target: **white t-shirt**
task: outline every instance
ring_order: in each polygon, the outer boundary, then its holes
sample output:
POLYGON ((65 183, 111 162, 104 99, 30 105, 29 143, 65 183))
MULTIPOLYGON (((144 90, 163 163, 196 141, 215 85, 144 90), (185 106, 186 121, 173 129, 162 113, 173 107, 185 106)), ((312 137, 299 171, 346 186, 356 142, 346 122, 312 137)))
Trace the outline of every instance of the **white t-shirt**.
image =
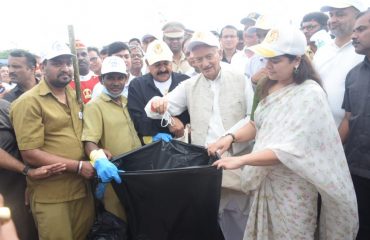
POLYGON ((324 88, 327 94, 328 98, 329 105, 333 114, 335 122, 338 127, 342 120, 344 116, 345 112, 341 107, 343 102, 345 87, 345 80, 348 73, 351 69, 363 60, 364 56, 357 54, 355 51, 351 41, 340 47, 337 46, 333 40, 331 43, 327 44, 322 47, 318 49, 314 56, 313 63, 318 73, 322 80, 324 88))
POLYGON ((167 95, 168 92, 172 82, 172 78, 171 77, 166 81, 157 81, 154 79, 153 78, 155 86, 159 89, 163 96, 167 95))

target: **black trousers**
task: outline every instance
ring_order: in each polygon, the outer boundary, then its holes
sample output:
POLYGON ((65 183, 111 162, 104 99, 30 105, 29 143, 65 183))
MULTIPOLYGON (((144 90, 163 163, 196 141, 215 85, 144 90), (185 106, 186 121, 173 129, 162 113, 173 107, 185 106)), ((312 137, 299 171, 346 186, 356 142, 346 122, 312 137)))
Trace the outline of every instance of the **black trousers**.
POLYGON ((356 239, 359 240, 370 240, 370 179, 369 179, 354 175, 352 175, 352 178, 356 194, 358 206, 359 220, 359 231, 356 239))

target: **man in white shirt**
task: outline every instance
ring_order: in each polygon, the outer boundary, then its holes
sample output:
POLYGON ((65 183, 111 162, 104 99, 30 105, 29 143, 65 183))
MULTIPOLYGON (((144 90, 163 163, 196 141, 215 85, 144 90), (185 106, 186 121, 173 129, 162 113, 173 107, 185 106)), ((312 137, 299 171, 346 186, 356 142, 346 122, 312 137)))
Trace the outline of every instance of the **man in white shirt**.
POLYGON ((329 17, 328 26, 331 34, 335 36, 334 41, 318 49, 313 59, 313 63, 322 80, 326 92, 327 92, 329 104, 337 126, 338 127, 345 114, 344 110, 341 108, 343 100, 345 87, 345 79, 347 74, 352 68, 363 60, 363 56, 355 53, 351 38, 356 17, 359 12, 367 9, 359 0, 346 0, 334 2, 321 8, 321 12, 329 12, 329 17))
MULTIPOLYGON (((218 40, 211 32, 195 32, 190 42, 188 48, 193 54, 194 60, 201 73, 181 83, 165 97, 155 97, 149 101, 145 108, 148 116, 152 118, 161 118, 163 113, 175 116, 187 110, 189 111, 191 127, 191 133, 192 143, 206 146, 227 133, 229 129, 245 121, 244 118, 250 114, 253 96, 253 91, 246 81, 243 75, 237 72, 231 70, 230 66, 220 64, 222 56, 218 40)), ((225 171, 224 173, 220 206, 220 225, 226 240, 242 240, 248 215, 248 196, 241 192, 240 187, 240 176, 238 171, 231 172, 225 171)), ((236 154, 247 151, 246 146, 238 146, 234 144, 231 154, 236 154)))

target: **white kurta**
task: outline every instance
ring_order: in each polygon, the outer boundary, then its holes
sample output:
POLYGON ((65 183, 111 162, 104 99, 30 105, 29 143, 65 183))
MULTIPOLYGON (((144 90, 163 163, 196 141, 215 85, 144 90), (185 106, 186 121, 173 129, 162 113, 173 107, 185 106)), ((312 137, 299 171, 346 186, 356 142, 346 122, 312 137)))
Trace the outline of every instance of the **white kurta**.
POLYGON ((252 192, 252 204, 244 238, 249 240, 254 239, 262 240, 269 239, 277 240, 312 239, 316 227, 317 193, 319 192, 322 198, 322 203, 320 225, 320 239, 354 239, 358 230, 358 217, 356 197, 340 138, 324 92, 316 82, 309 80, 299 85, 292 84, 271 94, 259 103, 255 113, 255 120, 257 132, 253 153, 267 148, 275 152, 281 163, 273 166, 263 167, 245 166, 242 173, 242 189, 246 192, 252 192))

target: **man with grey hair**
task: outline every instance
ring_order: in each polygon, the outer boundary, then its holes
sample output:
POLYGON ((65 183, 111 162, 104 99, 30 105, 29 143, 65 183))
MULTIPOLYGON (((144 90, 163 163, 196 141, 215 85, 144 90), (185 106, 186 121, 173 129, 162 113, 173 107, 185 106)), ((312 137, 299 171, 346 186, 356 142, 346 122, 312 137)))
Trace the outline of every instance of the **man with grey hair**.
MULTIPOLYGON (((194 60, 201 73, 181 83, 165 97, 155 97, 150 100, 145 108, 148 117, 156 119, 164 117, 169 115, 176 116, 187 110, 189 111, 191 128, 191 139, 194 144, 206 146, 221 137, 227 135, 233 136, 231 129, 238 126, 240 122, 245 123, 245 117, 250 114, 253 96, 253 92, 249 84, 248 86, 243 75, 232 70, 230 66, 220 64, 222 57, 219 41, 211 32, 195 32, 187 48, 193 53, 194 60)), ((226 240, 242 240, 248 215, 248 197, 245 193, 241 192, 240 185, 240 169, 232 171, 224 171, 223 178, 221 197, 219 216, 220 225, 226 240)), ((232 151, 226 154, 237 154, 248 151, 244 146, 234 144, 232 151)))

